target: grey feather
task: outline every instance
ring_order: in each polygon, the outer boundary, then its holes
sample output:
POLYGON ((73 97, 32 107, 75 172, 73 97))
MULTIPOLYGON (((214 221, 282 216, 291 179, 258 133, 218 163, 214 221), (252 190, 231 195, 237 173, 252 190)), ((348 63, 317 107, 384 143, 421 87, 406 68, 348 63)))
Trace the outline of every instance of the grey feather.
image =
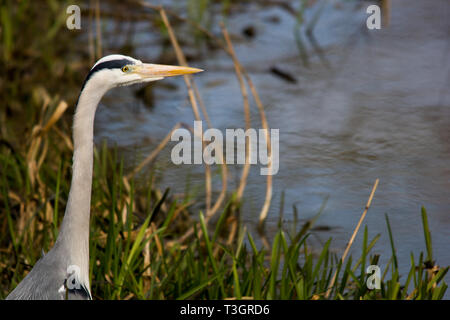
POLYGON ((93 66, 82 87, 77 104, 73 127, 73 141, 74 149, 72 178, 68 201, 58 237, 53 248, 46 254, 42 251, 42 256, 30 272, 7 297, 8 300, 17 299, 92 299, 89 281, 89 231, 93 162, 93 152, 94 120, 97 107, 103 95, 110 89, 118 86, 160 80, 167 76, 177 75, 200 72, 200 69, 183 67, 149 64, 144 64, 140 61, 133 58, 121 55, 109 55, 101 59, 93 66), (125 70, 121 68, 128 65, 133 66, 125 70))

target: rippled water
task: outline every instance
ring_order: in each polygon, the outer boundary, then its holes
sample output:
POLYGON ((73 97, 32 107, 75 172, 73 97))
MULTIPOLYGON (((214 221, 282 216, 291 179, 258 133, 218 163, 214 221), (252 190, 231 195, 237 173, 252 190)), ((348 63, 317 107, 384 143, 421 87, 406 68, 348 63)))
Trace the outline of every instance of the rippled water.
MULTIPOLYGON (((310 45, 310 67, 303 67, 295 42, 294 33, 295 20, 281 9, 250 6, 244 13, 231 15, 226 22, 231 33, 240 35, 243 28, 252 25, 255 31, 254 39, 234 39, 238 57, 250 73, 265 106, 270 127, 280 129, 280 171, 274 178, 274 195, 267 225, 269 232, 275 228, 279 216, 281 192, 285 193, 284 219, 287 224, 292 220, 292 205, 296 206, 302 219, 312 218, 328 197, 325 209, 316 224, 329 227, 326 231, 314 232, 319 242, 333 236, 334 248, 340 253, 348 240, 362 212, 375 179, 379 177, 380 183, 373 202, 365 221, 371 238, 378 233, 383 234, 373 251, 390 257, 390 250, 384 214, 389 214, 400 266, 406 269, 409 265, 409 252, 425 251, 420 212, 421 205, 427 207, 435 254, 440 265, 450 265, 450 76, 450 3, 446 0, 425 1, 393 0, 390 27, 375 31, 365 29, 365 1, 358 7, 351 1, 338 6, 332 1, 325 7, 313 34, 323 53, 322 60, 310 45), (288 82, 268 71, 273 65, 296 78, 296 83, 288 82)), ((96 121, 96 141, 106 138, 122 147, 130 163, 150 152, 179 120, 193 125, 193 118, 182 79, 167 79, 166 82, 179 88, 173 91, 159 85, 154 90, 156 106, 150 110, 132 96, 135 88, 125 88, 112 92, 102 102, 109 107, 99 109, 96 121)), ((231 61, 222 52, 214 52, 196 65, 208 71, 195 76, 214 126, 219 129, 244 127, 242 99, 231 61)), ((156 166, 163 172, 162 187, 169 186, 176 192, 183 192, 188 174, 193 185, 201 186, 204 181, 203 166, 174 166, 170 161, 170 148, 159 156, 156 166)), ((265 178, 259 175, 259 168, 253 167, 245 194, 244 220, 250 228, 254 227, 264 199, 265 178)), ((252 105, 252 126, 261 128, 256 106, 252 105)), ((231 186, 239 179, 240 167, 231 168, 231 186)), ((150 58, 156 55, 148 48, 143 48, 142 55, 150 58)), ((361 231, 352 250, 356 255, 362 235, 361 231)), ((312 7, 306 14, 306 19, 311 18, 317 8, 312 7)), ((220 191, 220 179, 218 174, 214 188, 220 191)))

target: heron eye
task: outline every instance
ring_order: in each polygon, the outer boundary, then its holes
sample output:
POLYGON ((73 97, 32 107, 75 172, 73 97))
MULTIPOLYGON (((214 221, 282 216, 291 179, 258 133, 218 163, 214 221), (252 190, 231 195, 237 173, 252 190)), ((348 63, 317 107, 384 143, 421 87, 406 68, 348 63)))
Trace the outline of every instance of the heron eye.
POLYGON ((122 66, 122 70, 121 68, 122 72, 126 72, 125 73, 129 71, 129 67, 128 66, 124 66, 123 68, 122 66))

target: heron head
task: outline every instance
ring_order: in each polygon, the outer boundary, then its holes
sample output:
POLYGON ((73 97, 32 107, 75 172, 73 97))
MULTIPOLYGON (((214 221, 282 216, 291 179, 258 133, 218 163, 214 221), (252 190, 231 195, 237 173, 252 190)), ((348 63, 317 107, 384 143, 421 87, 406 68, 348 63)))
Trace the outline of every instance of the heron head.
POLYGON ((189 67, 144 63, 141 61, 128 56, 115 54, 106 56, 97 61, 95 65, 92 68, 85 82, 86 84, 90 79, 91 77, 95 77, 98 81, 109 88, 112 88, 118 86, 125 86, 134 84, 160 80, 166 77, 196 73, 204 70, 189 67))

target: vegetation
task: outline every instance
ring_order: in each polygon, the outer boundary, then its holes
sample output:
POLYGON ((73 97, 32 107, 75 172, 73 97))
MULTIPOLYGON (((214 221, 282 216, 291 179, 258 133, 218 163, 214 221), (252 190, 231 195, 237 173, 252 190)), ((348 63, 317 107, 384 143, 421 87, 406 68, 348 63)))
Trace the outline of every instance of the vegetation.
MULTIPOLYGON (((339 275, 331 288, 329 299, 441 299, 448 287, 442 280, 449 269, 434 266, 430 233, 425 208, 422 213, 427 252, 416 257, 412 253, 410 271, 406 277, 400 277, 394 244, 392 240, 392 255, 382 274, 380 290, 368 290, 366 283, 369 276, 366 272, 367 265, 378 265, 380 256, 370 253, 380 235, 368 240, 367 226, 364 231, 362 251, 358 258, 350 257, 343 265, 337 255, 330 252, 331 239, 320 249, 307 244, 312 221, 290 231, 279 229, 269 249, 260 245, 239 221, 236 210, 232 210, 232 196, 216 223, 208 228, 202 213, 198 213, 199 226, 194 229, 193 237, 184 242, 179 239, 193 222, 186 208, 192 200, 188 192, 182 199, 171 198, 168 190, 163 194, 157 192, 151 183, 138 187, 133 180, 128 184, 123 174, 123 162, 117 160, 117 153, 103 147, 95 158, 94 188, 92 204, 91 250, 91 282, 94 299, 222 299, 227 298, 246 299, 322 299, 329 288, 334 271, 339 275)), ((39 174, 44 190, 31 186, 27 167, 19 155, 3 154, 1 158, 2 204, 0 265, 1 269, 0 296, 4 297, 25 275, 41 255, 41 249, 48 251, 55 239, 70 185, 70 158, 63 159, 56 171, 43 164, 39 174), (23 219, 28 213, 30 218, 23 219)), ((387 217, 388 235, 393 239, 387 217)))
MULTIPOLYGON (((345 261, 330 250, 331 238, 320 248, 308 239, 315 220, 284 230, 281 225, 268 245, 250 233, 240 219, 240 198, 237 191, 229 193, 216 216, 190 209, 199 198, 187 186, 184 195, 175 196, 168 190, 159 190, 151 169, 135 178, 125 171, 123 159, 116 149, 103 146, 96 149, 91 212, 90 272, 92 292, 95 299, 374 299, 442 299, 448 287, 443 280, 449 268, 435 265, 426 211, 422 208, 423 231, 427 251, 416 256, 411 253, 410 270, 407 275, 400 275, 391 227, 386 215, 387 231, 391 241, 392 255, 383 269, 380 290, 368 290, 366 282, 370 274, 366 274, 366 266, 379 264, 380 256, 371 252, 380 236, 369 239, 367 226, 364 230, 360 257, 349 256, 345 261)), ((81 35, 73 34, 73 41, 67 41, 63 19, 57 18, 64 12, 65 2, 7 1, 1 5, 1 66, 6 72, 0 87, 2 106, 0 110, 0 298, 4 298, 31 269, 43 250, 48 252, 56 239, 70 188, 72 147, 70 136, 71 116, 79 87, 90 63, 90 53, 73 51, 90 46, 77 46, 72 43, 84 43, 81 35), (39 22, 30 18, 39 14, 39 22)), ((162 39, 167 36, 171 26, 161 25, 162 39)), ((238 75, 245 72, 235 60, 238 75)), ((199 1, 203 9, 210 5, 209 1, 199 1)), ((159 15, 151 22, 162 25, 159 15)), ((208 19, 202 13, 197 19, 208 19)), ((191 9, 197 2, 190 0, 191 9)), ((223 45, 229 52, 231 47, 223 45)))

